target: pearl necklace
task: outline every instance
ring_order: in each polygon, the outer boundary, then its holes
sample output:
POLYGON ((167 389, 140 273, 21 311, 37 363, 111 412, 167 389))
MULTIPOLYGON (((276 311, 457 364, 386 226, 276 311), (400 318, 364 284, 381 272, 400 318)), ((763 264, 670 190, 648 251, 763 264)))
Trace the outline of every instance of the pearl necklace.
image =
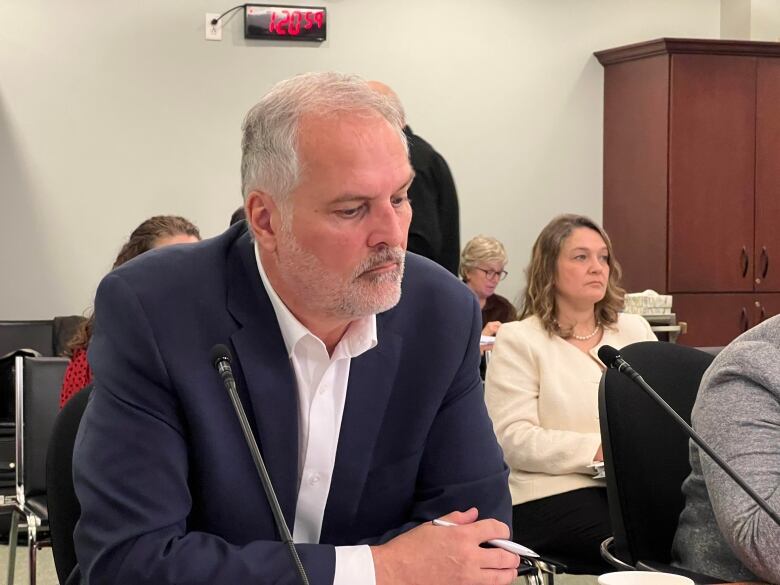
POLYGON ((600 322, 597 322, 594 330, 590 334, 583 336, 578 335, 573 332, 571 333, 571 337, 579 341, 586 341, 592 338, 600 331, 601 327, 600 322))

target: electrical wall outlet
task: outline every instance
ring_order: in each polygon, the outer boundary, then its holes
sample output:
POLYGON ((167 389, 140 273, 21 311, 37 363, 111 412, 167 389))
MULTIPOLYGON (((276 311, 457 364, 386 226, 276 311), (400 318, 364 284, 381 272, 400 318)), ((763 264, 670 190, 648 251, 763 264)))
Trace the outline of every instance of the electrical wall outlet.
POLYGON ((212 20, 216 19, 221 15, 218 13, 206 13, 205 18, 205 40, 220 41, 222 40, 222 21, 218 20, 216 24, 212 24, 212 20))

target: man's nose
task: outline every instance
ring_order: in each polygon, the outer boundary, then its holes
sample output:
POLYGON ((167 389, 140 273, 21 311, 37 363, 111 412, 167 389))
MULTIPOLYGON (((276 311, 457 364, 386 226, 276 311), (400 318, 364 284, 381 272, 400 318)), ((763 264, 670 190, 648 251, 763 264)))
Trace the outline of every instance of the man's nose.
POLYGON ((403 245, 406 241, 411 214, 411 211, 406 203, 406 208, 401 208, 395 207, 390 202, 375 207, 374 212, 372 215, 371 231, 369 235, 368 246, 373 247, 384 245, 395 248, 403 245))

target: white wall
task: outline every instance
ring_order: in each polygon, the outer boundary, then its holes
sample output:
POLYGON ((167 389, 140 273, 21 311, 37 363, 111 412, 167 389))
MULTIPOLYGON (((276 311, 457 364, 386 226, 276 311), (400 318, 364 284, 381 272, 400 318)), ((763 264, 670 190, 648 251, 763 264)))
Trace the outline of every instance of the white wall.
MULTIPOLYGON (((721 38, 726 39, 751 39, 751 5, 754 0, 721 0, 721 38)), ((778 0, 770 0, 775 2, 778 0)))
POLYGON ((751 10, 750 14, 751 22, 751 32, 750 36, 751 40, 776 42, 780 40, 780 0, 751 0, 751 10))
POLYGON ((226 24, 223 42, 204 41, 204 13, 228 9, 233 3, 196 0, 157 0, 153 2, 6 0, 0 5, 0 20, 5 23, 0 48, 0 319, 42 318, 81 312, 89 305, 97 283, 110 266, 123 239, 142 219, 157 213, 179 213, 195 221, 207 237, 225 228, 231 212, 239 205, 239 140, 242 115, 274 82, 301 71, 331 69, 354 72, 390 83, 404 100, 411 126, 443 152, 453 169, 461 199, 462 241, 482 232, 502 238, 510 251, 510 276, 499 291, 512 298, 523 283, 522 270, 537 232, 555 213, 582 212, 601 219, 602 137, 602 70, 592 51, 663 36, 718 38, 721 6, 717 0, 350 0, 297 0, 294 4, 325 4, 329 11, 328 41, 322 45, 272 44, 244 41, 240 12, 226 24))

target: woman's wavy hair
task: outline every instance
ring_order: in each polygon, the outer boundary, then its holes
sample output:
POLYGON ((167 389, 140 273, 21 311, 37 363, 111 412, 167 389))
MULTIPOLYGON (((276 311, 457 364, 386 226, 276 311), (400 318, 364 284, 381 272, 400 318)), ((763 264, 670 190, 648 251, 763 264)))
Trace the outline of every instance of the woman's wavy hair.
MULTIPOLYGON (((141 223, 131 234, 127 242, 122 246, 117 257, 112 266, 112 270, 132 259, 156 247, 157 242, 162 238, 180 235, 186 235, 195 237, 200 240, 201 236, 197 227, 185 218, 178 216, 154 216, 141 223)), ((90 313, 88 318, 80 325, 67 345, 66 355, 71 355, 77 350, 87 348, 92 335, 94 324, 94 314, 90 313)))
POLYGON ((609 275, 605 295, 595 306, 595 314, 597 321, 607 328, 617 322, 618 314, 623 307, 625 291, 619 284, 622 271, 614 255, 612 245, 608 235, 597 223, 585 216, 570 214, 564 214, 556 217, 545 226, 533 245, 530 263, 525 271, 527 284, 524 290, 520 314, 520 319, 535 315, 540 319, 545 329, 551 334, 556 334, 566 337, 571 336, 571 331, 561 330, 556 319, 555 283, 557 275, 557 261, 565 241, 575 229, 582 227, 590 229, 598 233, 605 242, 608 252, 609 275))

